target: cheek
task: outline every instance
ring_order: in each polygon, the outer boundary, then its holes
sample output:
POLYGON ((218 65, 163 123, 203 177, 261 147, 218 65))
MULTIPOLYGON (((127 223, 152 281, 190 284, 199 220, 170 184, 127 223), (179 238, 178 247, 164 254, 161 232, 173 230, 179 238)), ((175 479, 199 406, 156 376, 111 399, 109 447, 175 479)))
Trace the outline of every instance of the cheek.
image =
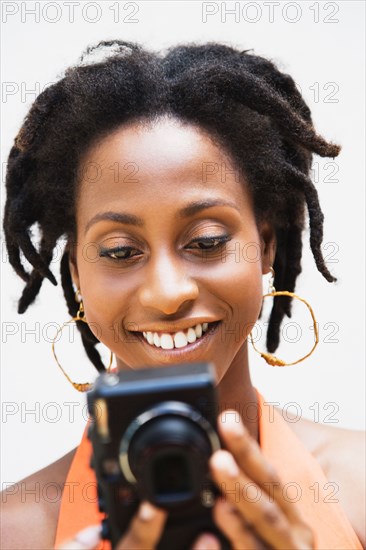
POLYGON ((120 278, 116 277, 112 272, 107 272, 101 269, 96 263, 82 261, 79 268, 80 280, 80 287, 82 291, 83 301, 86 317, 91 330, 98 340, 109 346, 118 338, 118 334, 119 328, 116 324, 116 319, 120 318, 121 312, 124 304, 128 303, 128 292, 121 284, 120 278))
POLYGON ((262 275, 260 265, 257 263, 253 265, 246 265, 242 273, 238 274, 237 278, 232 280, 232 288, 235 289, 237 296, 237 306, 241 313, 243 315, 252 322, 255 323, 258 317, 262 301, 263 292, 262 287, 262 275))
POLYGON ((260 310, 260 304, 263 293, 262 282, 262 265, 260 257, 258 257, 257 247, 251 245, 252 254, 249 254, 249 248, 244 246, 239 247, 235 254, 227 257, 215 270, 212 274, 211 282, 216 288, 221 295, 225 295, 225 301, 236 309, 249 309, 260 310), (241 254, 238 253, 241 249, 241 254), (257 307, 259 303, 259 309, 257 307))
POLYGON ((227 318, 224 327, 227 331, 226 341, 242 345, 257 321, 262 303, 263 290, 262 279, 262 269, 260 261, 254 261, 242 260, 239 262, 232 262, 226 267, 227 273, 226 278, 221 278, 221 290, 219 290, 221 299, 225 301, 228 306, 227 318))
POLYGON ((262 303, 262 286, 260 285, 250 284, 242 292, 240 298, 238 299, 237 312, 238 317, 237 322, 239 324, 241 337, 243 341, 246 339, 252 330, 258 319, 262 303))

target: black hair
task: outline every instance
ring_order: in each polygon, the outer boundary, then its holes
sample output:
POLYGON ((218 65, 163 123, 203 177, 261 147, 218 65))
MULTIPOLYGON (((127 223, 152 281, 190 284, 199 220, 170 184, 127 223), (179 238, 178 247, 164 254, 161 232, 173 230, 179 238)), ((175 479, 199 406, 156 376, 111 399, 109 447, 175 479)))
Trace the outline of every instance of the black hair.
MULTIPOLYGON (((214 42, 203 44, 192 43, 168 48, 164 55, 150 52, 136 43, 116 40, 102 42, 87 49, 78 64, 66 70, 63 78, 46 88, 34 101, 12 146, 8 159, 6 179, 7 196, 4 219, 4 229, 9 260, 15 271, 26 283, 18 304, 18 312, 22 314, 35 299, 45 277, 56 285, 56 280, 49 267, 58 238, 66 237, 71 243, 76 234, 75 207, 80 159, 93 143, 124 124, 136 121, 153 121, 163 115, 170 115, 184 122, 197 125, 204 130, 225 149, 245 177, 253 195, 256 220, 269 220, 275 229, 277 247, 274 264, 276 289, 294 291, 297 277, 301 271, 302 235, 305 225, 305 203, 309 214, 310 244, 317 268, 328 282, 336 281, 326 267, 321 250, 324 218, 310 174, 313 153, 326 157, 336 157, 341 147, 323 139, 314 129, 310 110, 292 78, 278 69, 274 62, 253 54, 251 50, 241 51, 233 47, 214 42), (104 47, 110 54, 99 62, 87 62, 87 55, 100 52, 104 47), (32 241, 31 227, 37 224, 41 235, 37 251, 32 241), (34 268, 28 273, 22 261, 22 254, 34 268)), ((285 314, 291 317, 291 297, 275 297, 270 316, 266 343, 268 352, 274 352, 278 346, 280 326, 285 314)), ((69 248, 65 247, 61 263, 61 281, 69 312, 74 317, 78 309, 69 268, 69 248)), ((105 370, 95 345, 99 342, 86 323, 77 322, 87 355, 99 372, 105 370)))

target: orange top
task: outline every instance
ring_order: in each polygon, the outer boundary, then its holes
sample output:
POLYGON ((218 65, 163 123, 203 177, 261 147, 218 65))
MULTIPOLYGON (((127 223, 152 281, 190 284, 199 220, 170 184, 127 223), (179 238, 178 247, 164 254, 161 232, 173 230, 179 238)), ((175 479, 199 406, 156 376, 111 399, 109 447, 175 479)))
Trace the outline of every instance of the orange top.
MULTIPOLYGON (((334 485, 325 476, 323 470, 282 418, 281 414, 271 406, 267 405, 260 393, 256 389, 259 408, 259 433, 260 445, 263 455, 275 468, 285 487, 287 498, 293 501, 305 521, 312 527, 316 541, 316 549, 349 550, 364 550, 347 517, 338 503, 334 485)), ((98 511, 95 471, 90 468, 91 445, 85 429, 81 443, 76 452, 67 477, 61 503, 55 543, 55 549, 64 541, 70 539, 80 530, 90 525, 99 523, 105 515, 98 511)), ((110 550, 111 546, 108 541, 102 541, 97 550, 110 550)))

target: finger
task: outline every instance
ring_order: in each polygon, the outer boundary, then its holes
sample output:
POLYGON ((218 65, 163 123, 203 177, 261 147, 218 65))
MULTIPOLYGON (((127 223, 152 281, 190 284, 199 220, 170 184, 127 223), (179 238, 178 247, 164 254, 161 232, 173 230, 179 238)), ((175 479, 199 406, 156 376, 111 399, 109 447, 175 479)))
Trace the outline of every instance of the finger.
POLYGON ((251 435, 243 423, 237 411, 233 410, 227 410, 219 415, 218 428, 227 448, 233 455, 241 470, 262 489, 267 492, 271 499, 275 501, 293 524, 300 520, 300 516, 295 504, 287 499, 283 484, 274 468, 265 458, 258 444, 251 435))
POLYGON ((240 513, 243 518, 248 522, 259 536, 262 539, 276 549, 289 548, 294 550, 300 547, 295 539, 295 531, 281 509, 274 500, 271 501, 268 494, 258 486, 240 470, 233 457, 227 450, 218 450, 210 457, 210 466, 213 478, 217 485, 228 501, 234 505, 240 513))
POLYGON ((156 507, 147 501, 143 501, 140 505, 137 513, 133 518, 130 524, 128 532, 121 540, 115 550, 153 550, 161 537, 168 514, 165 510, 156 507))
POLYGON ((250 525, 245 523, 235 507, 220 497, 217 501, 213 510, 213 518, 216 524, 231 542, 234 548, 240 548, 248 550, 263 550, 271 548, 258 538, 258 537, 251 529, 250 525))
POLYGON ((68 541, 59 546, 57 550, 93 550, 99 547, 100 541, 101 525, 96 525, 87 528, 83 530, 76 534, 74 538, 68 541))
POLYGON ((221 546, 220 547, 220 542, 218 540, 213 534, 209 533, 204 533, 199 536, 199 537, 194 543, 191 549, 192 550, 220 550, 221 546))

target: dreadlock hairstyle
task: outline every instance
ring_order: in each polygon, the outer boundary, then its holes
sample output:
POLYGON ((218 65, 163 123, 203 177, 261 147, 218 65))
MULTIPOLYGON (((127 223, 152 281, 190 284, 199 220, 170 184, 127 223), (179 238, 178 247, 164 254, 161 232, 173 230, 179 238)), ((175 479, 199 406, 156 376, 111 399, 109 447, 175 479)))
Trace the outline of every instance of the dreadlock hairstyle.
MULTIPOLYGON (((276 289, 294 291, 296 279, 301 271, 302 241, 306 204, 309 216, 310 245, 317 268, 328 282, 336 281, 326 267, 321 250, 324 217, 319 204, 317 192, 309 176, 313 152, 325 158, 338 156, 341 147, 324 140, 314 129, 310 111, 291 77, 279 71, 273 62, 253 54, 250 50, 241 51, 223 44, 215 43, 179 45, 168 49, 164 55, 148 52, 135 42, 105 41, 86 49, 78 64, 66 70, 64 77, 44 90, 35 100, 16 138, 9 154, 6 179, 7 198, 4 219, 4 231, 10 263, 16 272, 26 283, 18 304, 18 312, 22 314, 35 299, 45 277, 56 286, 57 282, 49 267, 58 238, 65 236, 70 243, 76 236, 75 207, 80 159, 93 143, 121 125, 135 121, 152 121, 165 114, 204 129, 225 150, 248 183, 253 196, 256 220, 270 220, 276 232, 277 248, 274 264, 276 289), (32 241, 31 229, 37 223, 41 237, 37 251, 32 241), (104 49, 108 54, 99 62, 87 62, 87 55, 101 53, 104 49), (22 254, 34 268, 28 273, 22 262, 22 254)), ((285 314, 291 318, 291 297, 275 297, 270 316, 266 340, 267 350, 272 353, 278 348, 280 327, 285 314)), ((66 245, 61 262, 61 281, 69 312, 74 317, 78 309, 69 268, 69 250, 66 245)), ((86 323, 77 322, 87 355, 99 372, 105 370, 95 345, 99 342, 86 323)))

